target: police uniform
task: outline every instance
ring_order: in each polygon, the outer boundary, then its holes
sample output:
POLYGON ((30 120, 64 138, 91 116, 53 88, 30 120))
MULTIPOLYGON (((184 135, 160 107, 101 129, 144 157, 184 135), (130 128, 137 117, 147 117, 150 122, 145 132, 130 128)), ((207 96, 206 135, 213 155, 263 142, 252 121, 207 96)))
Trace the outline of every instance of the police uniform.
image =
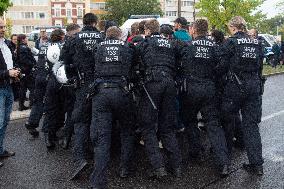
MULTIPOLYGON (((261 96, 263 91, 262 72, 262 64, 263 56, 261 43, 256 39, 251 39, 248 35, 243 32, 238 32, 226 42, 222 57, 223 55, 223 60, 229 62, 228 68, 229 72, 228 77, 229 79, 225 87, 222 102, 222 114, 226 122, 224 126, 228 143, 231 144, 234 133, 233 117, 230 115, 236 115, 241 109, 242 121, 241 128, 243 135, 244 142, 250 164, 260 166, 263 164, 261 138, 258 125, 261 121, 261 96)), ((228 148, 232 147, 230 144, 228 148)))
POLYGON ((176 98, 177 92, 175 84, 175 80, 177 65, 177 58, 181 56, 180 54, 182 45, 178 46, 178 42, 166 39, 157 33, 145 38, 147 39, 137 45, 137 49, 140 56, 145 67, 145 76, 144 74, 145 87, 149 94, 148 96, 145 90, 142 94, 139 106, 140 116, 139 114, 140 125, 142 132, 143 139, 145 143, 146 151, 155 174, 155 173, 160 174, 156 171, 164 172, 165 162, 160 151, 157 134, 161 140, 164 148, 167 152, 169 160, 170 168, 175 171, 178 170, 181 164, 181 153, 176 138, 174 130, 176 126, 177 122, 176 98), (151 97, 153 102, 148 98, 151 97), (156 106, 157 110, 153 107, 156 106))
MULTIPOLYGON (((69 49, 64 58, 64 63, 66 66, 66 72, 67 76, 74 75, 77 79, 77 87, 75 92, 76 100, 74 105, 74 109, 72 113, 72 120, 74 123, 75 140, 74 141, 74 157, 75 163, 79 168, 82 165, 86 165, 86 161, 85 159, 87 154, 85 149, 88 145, 90 131, 89 130, 91 122, 91 102, 86 100, 87 93, 89 84, 93 83, 94 73, 94 60, 93 53, 95 50, 98 43, 102 42, 102 36, 99 31, 95 28, 91 26, 84 26, 81 32, 77 33, 75 38, 71 40, 69 49), (72 61, 69 59, 72 58, 72 61)), ((76 172, 73 176, 77 175, 76 172)), ((77 170, 80 171, 80 168, 77 170)))
POLYGON ((32 106, 30 115, 28 121, 25 125, 25 126, 30 132, 33 136, 37 136, 39 134, 38 133, 35 129, 39 126, 40 120, 43 114, 44 98, 47 84, 48 78, 50 74, 52 65, 51 64, 51 63, 46 60, 46 52, 48 47, 48 43, 46 43, 40 47, 38 57, 38 61, 36 67, 35 87, 34 92, 33 102, 34 102, 32 106))
POLYGON ((224 132, 221 127, 217 107, 217 101, 215 81, 215 76, 216 74, 215 69, 219 62, 219 59, 215 51, 216 47, 215 43, 204 36, 199 36, 194 39, 191 44, 186 50, 186 56, 184 56, 182 63, 182 72, 185 78, 183 87, 182 100, 182 116, 186 127, 185 130, 188 135, 191 154, 195 157, 199 157, 201 150, 201 145, 198 127, 197 115, 200 110, 205 124, 207 133, 215 156, 218 168, 223 169, 223 167, 229 165, 229 161, 228 154, 224 132))
POLYGON ((131 109, 131 100, 128 88, 129 74, 130 70, 133 65, 134 50, 129 45, 122 41, 114 39, 107 39, 99 44, 95 59, 95 81, 92 87, 94 91, 92 101, 92 114, 91 137, 95 147, 94 154, 94 170, 91 177, 91 182, 93 187, 104 188, 106 187, 106 176, 107 164, 110 158, 110 153, 112 126, 112 120, 118 120, 121 126, 120 130, 121 136, 121 163, 120 165, 122 169, 128 169, 128 165, 131 160, 131 154, 133 150, 134 133, 133 130, 133 119, 131 109))
MULTIPOLYGON (((45 116, 44 115, 43 127, 42 129, 45 134, 45 137, 47 148, 54 147, 56 138, 56 133, 60 127, 63 127, 64 125, 65 118, 64 103, 66 97, 63 90, 62 91, 62 86, 56 79, 55 75, 52 70, 51 72, 48 79, 48 80, 45 93, 44 108, 45 116)), ((47 50, 53 46, 58 46, 60 50, 64 44, 61 42, 53 42, 55 43, 50 43, 48 48, 47 50)), ((52 65, 53 69, 52 67, 53 70, 57 63, 52 62, 54 63, 52 65)), ((59 52, 57 56, 61 55, 59 54, 59 52)))
POLYGON ((17 63, 19 66, 21 70, 21 73, 25 75, 24 76, 21 80, 20 83, 19 102, 19 107, 20 109, 24 109, 24 104, 26 96, 27 89, 29 89, 30 93, 30 101, 32 104, 32 98, 34 86, 34 77, 32 71, 34 67, 36 64, 36 60, 35 60, 31 51, 29 47, 25 44, 20 44, 19 49, 17 56, 17 63))

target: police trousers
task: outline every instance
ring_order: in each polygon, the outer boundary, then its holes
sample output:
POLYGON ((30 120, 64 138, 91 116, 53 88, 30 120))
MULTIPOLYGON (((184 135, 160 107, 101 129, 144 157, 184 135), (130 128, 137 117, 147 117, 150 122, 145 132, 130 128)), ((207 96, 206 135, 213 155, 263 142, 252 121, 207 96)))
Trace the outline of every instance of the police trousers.
POLYGON ((230 115, 236 115, 240 109, 242 117, 241 129, 243 136, 245 147, 248 157, 250 163, 254 165, 263 165, 262 151, 262 147, 261 138, 258 125, 261 121, 262 102, 261 91, 261 81, 258 75, 251 73, 247 73, 239 76, 239 78, 242 84, 241 85, 236 82, 232 80, 228 82, 225 88, 223 96, 222 105, 222 110, 223 118, 226 123, 224 126, 228 143, 231 143, 232 139, 234 135, 234 130, 233 117, 230 115))
POLYGON ((107 174, 107 165, 109 161, 110 157, 110 150, 112 138, 111 139, 113 126, 112 122, 114 119, 119 121, 120 125, 121 151, 121 160, 120 167, 128 169, 129 164, 132 159, 133 148, 134 142, 134 132, 133 113, 131 112, 132 104, 130 99, 130 95, 126 93, 123 89, 119 87, 113 88, 104 88, 98 89, 98 93, 93 97, 92 102, 92 115, 91 134, 91 138, 94 144, 94 161, 95 163, 93 172, 91 176, 91 182, 94 187, 105 188, 107 183, 106 172, 107 174))

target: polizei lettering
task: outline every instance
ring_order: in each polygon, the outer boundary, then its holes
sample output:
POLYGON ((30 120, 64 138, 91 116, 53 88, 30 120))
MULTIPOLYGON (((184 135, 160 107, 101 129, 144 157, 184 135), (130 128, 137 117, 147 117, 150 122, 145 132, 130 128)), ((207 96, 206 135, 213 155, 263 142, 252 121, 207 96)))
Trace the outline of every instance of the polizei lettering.
POLYGON ((193 45, 204 46, 212 46, 210 47, 214 46, 214 43, 210 41, 206 40, 196 40, 192 42, 193 45))
POLYGON ((118 40, 109 40, 99 43, 103 46, 104 45, 124 45, 125 43, 125 42, 118 40))
POLYGON ((79 36, 80 39, 85 38, 83 39, 89 38, 90 39, 94 38, 97 39, 101 38, 101 34, 99 33, 80 33, 79 36))
POLYGON ((242 39, 237 39, 239 45, 242 44, 254 44, 258 45, 259 43, 260 42, 256 39, 244 38, 240 38, 242 39))

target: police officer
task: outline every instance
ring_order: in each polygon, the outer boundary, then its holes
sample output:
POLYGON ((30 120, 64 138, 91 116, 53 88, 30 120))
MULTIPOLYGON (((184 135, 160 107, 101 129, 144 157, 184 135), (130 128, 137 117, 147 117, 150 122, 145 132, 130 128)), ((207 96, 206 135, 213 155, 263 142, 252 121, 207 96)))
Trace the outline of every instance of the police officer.
POLYGON ((70 46, 69 50, 65 52, 66 56, 64 56, 64 63, 66 66, 66 73, 69 77, 75 76, 77 79, 77 88, 75 92, 76 100, 74 105, 74 109, 72 113, 72 120, 74 123, 75 140, 74 141, 74 156, 75 164, 76 168, 73 174, 71 179, 75 178, 87 165, 86 156, 86 151, 85 149, 88 145, 90 129, 91 117, 91 101, 86 101, 87 92, 89 84, 93 83, 94 73, 94 68, 93 53, 95 50, 98 43, 102 42, 102 36, 100 32, 96 29, 96 25, 98 20, 97 16, 92 13, 87 13, 83 18, 83 22, 84 26, 81 32, 77 33, 75 38, 70 42, 70 46))
POLYGON ((230 162, 229 161, 228 153, 224 131, 222 130, 218 115, 215 82, 215 68, 218 64, 219 60, 215 51, 216 47, 215 43, 207 38, 208 26, 207 20, 199 19, 193 23, 192 29, 193 37, 194 38, 191 45, 186 50, 186 55, 182 62, 182 72, 185 78, 183 87, 182 100, 182 111, 183 117, 186 127, 186 133, 188 134, 189 144, 191 147, 191 153, 195 156, 199 157, 201 150, 201 145, 198 128, 197 114, 200 111, 205 124, 207 128, 207 132, 216 160, 217 165, 221 176, 223 177, 228 175, 229 173, 228 167, 230 162))
MULTIPOLYGON (((61 144, 63 149, 67 149, 69 146, 70 141, 74 131, 74 125, 71 118, 75 100, 75 96, 74 87, 75 86, 71 85, 75 83, 70 83, 66 86, 62 86, 63 93, 64 99, 64 110, 67 114, 65 122, 63 139, 61 144)), ((64 60, 64 57, 67 55, 64 53, 68 52, 68 48, 70 47, 70 43, 77 33, 81 31, 80 25, 76 24, 71 24, 66 27, 66 32, 65 43, 61 51, 60 60, 64 60)), ((73 60, 71 58, 70 61, 72 61, 73 60)), ((72 64, 72 62, 71 63, 68 64, 72 64)))
POLYGON ((122 33, 118 27, 112 26, 106 32, 106 40, 98 45, 98 50, 95 56, 95 81, 92 87, 93 91, 92 106, 92 113, 91 136, 95 146, 94 155, 94 170, 91 177, 91 183, 94 188, 105 188, 107 183, 106 178, 107 164, 110 158, 111 135, 113 126, 112 125, 112 119, 118 120, 121 126, 121 162, 120 167, 122 176, 127 176, 129 168, 129 163, 131 160, 131 154, 133 150, 134 133, 133 130, 133 119, 131 111, 131 96, 128 89, 129 75, 130 70, 133 66, 134 53, 134 49, 124 42, 120 40, 122 33))
POLYGON ((140 118, 140 122, 142 129, 142 135, 145 143, 146 151, 153 169, 151 176, 158 178, 161 178, 167 175, 166 166, 159 148, 159 144, 157 134, 160 136, 163 146, 167 153, 169 160, 169 166, 170 170, 175 176, 180 177, 181 175, 181 154, 175 135, 174 130, 177 124, 176 97, 177 93, 176 92, 175 79, 177 64, 177 57, 179 57, 181 51, 178 42, 164 38, 159 34, 160 28, 159 22, 156 20, 148 20, 145 25, 145 33, 147 36, 144 41, 137 45, 138 52, 141 57, 142 62, 145 66, 145 73, 144 77, 145 85, 143 85, 144 92, 142 95, 139 106, 140 118))
POLYGON ((44 109, 45 115, 43 123, 43 127, 42 129, 44 133, 45 137, 46 146, 49 150, 55 147, 55 142, 57 138, 56 133, 60 127, 63 127, 65 118, 64 103, 65 95, 61 85, 56 79, 54 72, 56 66, 58 66, 59 62, 60 51, 63 45, 65 35, 64 31, 60 29, 55 29, 51 34, 50 43, 47 49, 47 59, 52 65, 52 72, 50 75, 46 88, 44 104, 44 109))
POLYGON ((30 103, 32 103, 32 97, 34 86, 34 81, 33 72, 32 72, 36 62, 30 49, 27 45, 27 39, 26 35, 22 34, 21 34, 19 35, 18 36, 17 57, 17 63, 19 66, 23 74, 23 78, 21 78, 20 85, 19 104, 19 110, 22 111, 28 109, 28 107, 24 106, 24 104, 26 96, 27 89, 29 89, 30 93, 30 103))
POLYGON ((39 127, 40 120, 43 114, 44 99, 47 83, 49 77, 51 72, 52 64, 48 61, 46 59, 46 53, 48 46, 48 42, 44 43, 46 44, 42 44, 39 50, 38 57, 38 61, 36 65, 36 66, 35 87, 33 100, 34 102, 32 106, 30 115, 28 120, 25 124, 25 126, 33 137, 37 137, 40 133, 35 129, 39 127))
POLYGON ((242 116, 242 123, 241 127, 243 135, 246 150, 248 156, 249 164, 244 164, 243 166, 245 170, 261 175, 263 174, 263 165, 261 138, 258 125, 261 120, 261 96, 263 92, 262 69, 262 62, 263 56, 261 44, 259 40, 250 38, 246 33, 246 22, 242 17, 237 16, 232 18, 228 25, 230 32, 233 36, 227 41, 222 55, 225 62, 230 62, 227 66, 229 73, 228 77, 230 78, 225 88, 223 96, 222 107, 222 113, 227 122, 225 129, 228 141, 232 140, 233 132, 234 130, 232 117, 229 115, 235 115, 240 109, 242 116))

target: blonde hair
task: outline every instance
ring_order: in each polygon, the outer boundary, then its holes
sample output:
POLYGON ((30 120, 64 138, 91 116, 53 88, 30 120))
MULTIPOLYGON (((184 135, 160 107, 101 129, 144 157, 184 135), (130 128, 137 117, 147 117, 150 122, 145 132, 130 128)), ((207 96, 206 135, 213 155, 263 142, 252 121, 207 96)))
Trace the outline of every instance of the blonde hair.
POLYGON ((245 31, 247 30, 247 23, 244 19, 244 18, 240 16, 236 16, 232 18, 229 22, 229 26, 235 27, 240 30, 245 31))

